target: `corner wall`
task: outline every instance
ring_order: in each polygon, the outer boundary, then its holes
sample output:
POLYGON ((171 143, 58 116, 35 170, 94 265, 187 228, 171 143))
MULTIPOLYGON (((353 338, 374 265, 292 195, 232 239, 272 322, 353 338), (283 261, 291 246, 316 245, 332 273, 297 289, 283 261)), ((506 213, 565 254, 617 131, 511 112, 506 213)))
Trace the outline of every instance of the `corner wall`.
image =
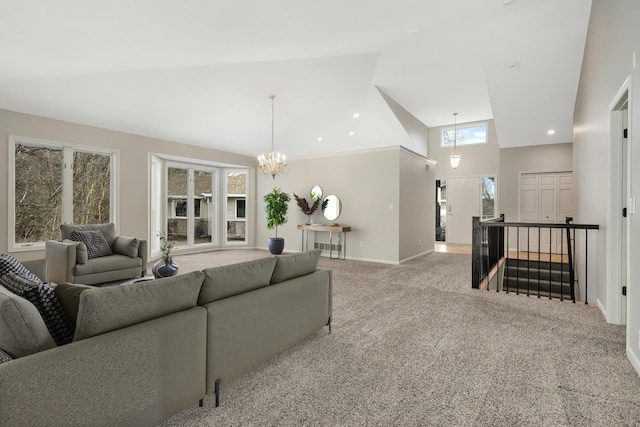
MULTIPOLYGON (((266 228, 263 197, 276 186, 292 196, 288 214, 288 222, 278 229, 278 237, 285 237, 285 251, 298 251, 302 249, 301 231, 297 229, 297 224, 304 224, 307 219, 293 199, 293 193, 310 201, 309 193, 314 184, 322 187, 324 197, 333 194, 341 198, 342 210, 340 217, 334 221, 325 220, 319 208, 311 218, 314 223, 330 224, 335 222, 353 228, 347 234, 346 256, 350 259, 395 264, 433 248, 433 238, 427 237, 436 215, 428 209, 428 200, 434 200, 435 182, 428 183, 425 172, 425 159, 399 146, 380 149, 294 160, 289 162, 289 173, 275 178, 257 176, 257 248, 267 248, 267 239, 274 236, 274 231, 266 228), (401 221, 404 227, 413 228, 412 242, 418 234, 424 238, 422 247, 406 245, 405 239, 401 234, 401 221), (414 181, 414 174, 421 178, 414 181), (424 205, 418 201, 424 197, 424 205)), ((328 233, 318 232, 309 232, 311 250, 314 241, 328 243, 328 233)), ((334 244, 338 241, 334 235, 334 244)))
MULTIPOLYGON (((632 68, 632 56, 634 52, 640 53, 640 26, 636 25, 640 13, 640 3, 636 0, 593 0, 585 51, 574 117, 574 175, 575 179, 574 204, 579 222, 600 224, 598 251, 587 262, 597 268, 597 275, 594 281, 598 300, 609 322, 613 301, 607 298, 607 293, 618 284, 607 283, 607 252, 604 244, 610 232, 609 203, 610 186, 612 169, 609 162, 610 126, 610 104, 629 75, 633 79, 629 95, 631 122, 629 126, 631 150, 631 165, 640 165, 640 151, 632 147, 640 141, 640 72, 632 68)), ((637 309, 640 305, 640 264, 634 260, 640 259, 640 216, 631 214, 629 218, 630 234, 629 256, 630 260, 629 272, 630 276, 627 301, 627 353, 635 368, 640 372, 640 350, 639 345, 640 313, 637 309)), ((640 174, 637 169, 631 167, 630 197, 640 198, 640 174)))

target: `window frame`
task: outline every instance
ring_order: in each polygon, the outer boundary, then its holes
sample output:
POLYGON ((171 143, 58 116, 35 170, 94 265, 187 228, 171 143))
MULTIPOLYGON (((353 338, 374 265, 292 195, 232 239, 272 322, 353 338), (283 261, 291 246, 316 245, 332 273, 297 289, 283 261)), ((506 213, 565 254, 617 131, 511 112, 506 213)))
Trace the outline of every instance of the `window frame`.
POLYGON ((443 148, 453 148, 453 144, 446 144, 444 136, 445 136, 445 132, 453 131, 455 127, 459 134, 461 130, 474 128, 484 126, 485 130, 485 142, 479 142, 465 143, 463 139, 462 142, 457 142, 457 147, 464 146, 472 146, 488 144, 489 142, 489 132, 488 121, 480 121, 478 122, 474 122, 459 124, 455 126, 446 126, 441 128, 440 134, 441 138, 440 147, 443 148))
POLYGON ((8 232, 7 236, 9 252, 20 252, 38 250, 44 250, 46 241, 17 243, 15 237, 16 216, 15 211, 15 150, 16 144, 44 147, 62 150, 62 193, 61 220, 62 224, 73 224, 73 167, 67 167, 69 158, 73 165, 73 152, 80 152, 106 155, 110 156, 110 197, 109 222, 116 223, 116 216, 118 199, 117 188, 117 168, 120 154, 118 150, 84 146, 53 140, 10 134, 8 138, 8 199, 7 204, 8 232))

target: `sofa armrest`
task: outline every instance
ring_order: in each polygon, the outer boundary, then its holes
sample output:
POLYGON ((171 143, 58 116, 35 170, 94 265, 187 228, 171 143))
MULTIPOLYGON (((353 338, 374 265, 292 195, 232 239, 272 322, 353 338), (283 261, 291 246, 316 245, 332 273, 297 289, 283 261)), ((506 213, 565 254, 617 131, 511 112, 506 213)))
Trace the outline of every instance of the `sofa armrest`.
POLYGON ((23 261, 22 263, 28 270, 34 274, 41 280, 45 283, 48 279, 47 276, 47 272, 46 259, 35 259, 37 260, 23 261))
POLYGON ((65 282, 74 282, 74 270, 76 263, 76 245, 72 243, 50 240, 45 243, 45 256, 47 268, 47 279, 52 282, 56 283, 65 282))
POLYGON ((142 260, 142 270, 141 275, 142 277, 146 276, 147 269, 148 255, 148 245, 146 240, 139 239, 140 243, 138 251, 138 255, 142 260))

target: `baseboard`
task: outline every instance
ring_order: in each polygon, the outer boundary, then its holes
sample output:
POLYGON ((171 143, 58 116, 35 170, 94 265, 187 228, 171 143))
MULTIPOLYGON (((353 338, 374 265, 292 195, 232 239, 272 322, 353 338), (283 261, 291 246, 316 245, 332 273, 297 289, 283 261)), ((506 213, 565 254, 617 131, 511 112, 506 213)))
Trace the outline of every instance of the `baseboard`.
POLYGON ((596 303, 598 307, 602 313, 605 319, 608 323, 611 323, 608 318, 607 313, 605 308, 601 302, 600 299, 596 299, 596 303))
POLYGON ((631 348, 627 346, 626 350, 627 356, 631 363, 634 368, 640 377, 640 360, 632 350, 631 348))
POLYGON ((430 250, 426 251, 404 259, 399 262, 400 265, 404 263, 408 262, 417 258, 419 258, 427 255, 434 252, 434 248, 430 250))

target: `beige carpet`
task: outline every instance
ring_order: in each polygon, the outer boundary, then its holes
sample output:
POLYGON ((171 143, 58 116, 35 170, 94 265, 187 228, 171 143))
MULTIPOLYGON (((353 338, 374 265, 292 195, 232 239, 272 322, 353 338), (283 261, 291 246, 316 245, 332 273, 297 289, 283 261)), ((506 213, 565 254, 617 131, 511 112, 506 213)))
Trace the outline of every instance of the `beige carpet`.
MULTIPOLYGON (((640 425, 640 380, 625 355, 625 328, 607 324, 596 307, 470 289, 470 255, 434 253, 400 266, 322 259, 319 265, 334 269, 334 307, 333 332, 330 336, 326 328, 222 389, 221 407, 215 408, 212 397, 207 397, 203 408, 194 405, 166 422, 164 426, 342 426, 365 425, 406 426, 607 426, 640 425)), ((241 250, 175 257, 181 272, 266 256, 266 252, 241 250)))

